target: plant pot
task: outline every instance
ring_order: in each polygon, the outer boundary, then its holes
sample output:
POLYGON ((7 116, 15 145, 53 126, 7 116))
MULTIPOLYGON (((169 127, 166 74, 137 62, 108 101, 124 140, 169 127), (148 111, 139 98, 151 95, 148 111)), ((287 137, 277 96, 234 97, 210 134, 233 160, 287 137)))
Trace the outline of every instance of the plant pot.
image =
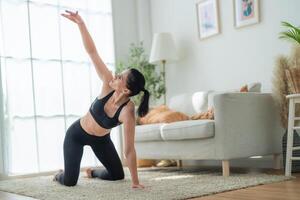
MULTIPOLYGON (((282 142, 283 160, 283 168, 285 169, 286 150, 287 142, 287 131, 286 129, 285 133, 282 138, 282 142)), ((299 172, 300 172, 300 160, 296 160, 292 161, 292 173, 299 172)), ((300 146, 300 137, 296 130, 294 130, 293 139, 293 147, 300 146)), ((300 157, 300 150, 295 150, 297 151, 293 151, 292 154, 293 157, 300 157)))

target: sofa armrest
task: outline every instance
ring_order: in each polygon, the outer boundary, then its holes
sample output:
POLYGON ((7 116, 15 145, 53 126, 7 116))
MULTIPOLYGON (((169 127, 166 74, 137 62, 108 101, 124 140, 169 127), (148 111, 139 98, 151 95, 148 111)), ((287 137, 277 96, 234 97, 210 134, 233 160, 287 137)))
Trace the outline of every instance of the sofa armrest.
POLYGON ((284 133, 284 130, 280 122, 279 110, 275 105, 275 103, 271 93, 244 93, 237 92, 233 93, 224 93, 215 95, 214 99, 215 129, 216 153, 217 159, 226 159, 243 158, 258 155, 267 155, 277 153, 281 153, 281 138, 284 133))

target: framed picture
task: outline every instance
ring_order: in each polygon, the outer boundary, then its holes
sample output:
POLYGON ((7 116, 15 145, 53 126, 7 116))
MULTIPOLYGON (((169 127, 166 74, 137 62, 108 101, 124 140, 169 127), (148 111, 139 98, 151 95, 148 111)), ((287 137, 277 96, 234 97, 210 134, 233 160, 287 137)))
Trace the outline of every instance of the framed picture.
POLYGON ((234 0, 234 9, 235 27, 238 28, 250 25, 255 24, 259 22, 259 0, 234 0))
POLYGON ((196 3, 197 21, 199 38, 202 39, 215 35, 220 33, 219 21, 218 6, 218 0, 200 0, 200 1, 196 3))

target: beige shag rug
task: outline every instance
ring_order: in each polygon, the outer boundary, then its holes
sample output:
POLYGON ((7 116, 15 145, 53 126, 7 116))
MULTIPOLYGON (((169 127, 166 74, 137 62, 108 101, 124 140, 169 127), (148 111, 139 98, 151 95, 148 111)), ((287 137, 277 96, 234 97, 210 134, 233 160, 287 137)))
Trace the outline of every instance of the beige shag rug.
POLYGON ((115 200, 122 199, 135 200, 139 199, 143 200, 150 199, 158 200, 161 199, 165 200, 172 199, 183 199, 201 196, 258 185, 282 181, 294 178, 281 175, 269 175, 261 173, 233 173, 228 177, 223 177, 221 172, 213 170, 203 170, 193 168, 189 168, 177 169, 179 168, 168 169, 148 168, 138 169, 140 182, 147 187, 142 190, 137 190, 131 189, 131 183, 130 174, 128 168, 124 168, 125 174, 125 179, 117 181, 106 181, 98 179, 90 179, 83 177, 85 175, 81 173, 77 186, 73 187, 68 187, 60 185, 56 182, 52 182, 52 176, 42 176, 38 177, 17 179, 0 181, 0 190, 44 200, 101 200, 115 200))

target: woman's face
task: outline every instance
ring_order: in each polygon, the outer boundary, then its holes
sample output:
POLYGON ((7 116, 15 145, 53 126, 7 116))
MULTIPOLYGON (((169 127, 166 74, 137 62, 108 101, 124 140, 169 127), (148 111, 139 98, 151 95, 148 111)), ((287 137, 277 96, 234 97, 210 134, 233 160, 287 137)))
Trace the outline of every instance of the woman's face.
POLYGON ((125 70, 119 74, 115 74, 114 73, 113 78, 109 83, 110 87, 111 87, 116 90, 121 90, 119 91, 127 92, 128 90, 126 86, 127 77, 129 73, 129 70, 125 70))

